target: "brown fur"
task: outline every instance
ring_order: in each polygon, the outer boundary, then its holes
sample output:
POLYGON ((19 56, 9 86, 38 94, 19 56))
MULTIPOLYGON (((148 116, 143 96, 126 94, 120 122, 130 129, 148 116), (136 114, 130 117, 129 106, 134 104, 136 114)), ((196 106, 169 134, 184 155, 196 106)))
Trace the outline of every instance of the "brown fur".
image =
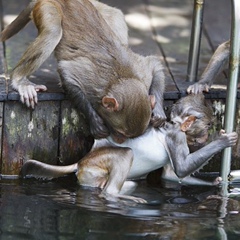
MULTIPOLYGON (((127 28, 123 16, 120 11, 93 0, 38 0, 32 9, 32 18, 38 30, 38 37, 28 48, 13 71, 11 77, 13 86, 19 93, 22 101, 33 108, 37 102, 37 91, 46 90, 45 86, 32 84, 26 77, 38 68, 54 50, 58 64, 58 69, 63 87, 74 101, 77 108, 84 113, 89 123, 91 132, 95 138, 106 137, 110 133, 120 141, 124 141, 126 137, 135 137, 141 135, 146 129, 150 121, 156 127, 160 126, 166 118, 162 105, 164 86, 164 76, 161 63, 158 58, 153 56, 143 57, 133 52, 127 45, 127 28)), ((2 34, 2 39, 6 39, 12 29, 10 25, 2 34)))

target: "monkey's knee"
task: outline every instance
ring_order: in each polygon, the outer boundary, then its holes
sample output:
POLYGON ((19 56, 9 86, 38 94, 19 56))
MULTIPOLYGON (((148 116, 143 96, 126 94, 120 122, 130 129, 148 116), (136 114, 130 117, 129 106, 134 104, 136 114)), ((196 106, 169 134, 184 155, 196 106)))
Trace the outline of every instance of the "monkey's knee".
POLYGON ((79 184, 83 186, 96 187, 103 189, 104 188, 106 184, 108 179, 108 175, 106 171, 106 170, 100 168, 96 166, 91 166, 93 167, 84 167, 80 169, 79 170, 76 174, 78 181, 79 184))

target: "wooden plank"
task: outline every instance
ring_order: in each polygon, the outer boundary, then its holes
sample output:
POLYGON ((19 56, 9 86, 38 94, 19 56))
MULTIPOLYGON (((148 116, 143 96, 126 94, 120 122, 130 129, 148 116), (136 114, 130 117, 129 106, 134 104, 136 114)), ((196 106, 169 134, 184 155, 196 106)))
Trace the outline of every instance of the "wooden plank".
POLYGON ((102 0, 101 2, 108 4, 109 6, 113 6, 121 9, 125 16, 126 21, 128 25, 129 31, 129 45, 133 51, 145 56, 150 55, 155 55, 159 56, 166 68, 165 75, 166 73, 166 92, 172 92, 165 96, 169 98, 175 97, 178 91, 174 83, 170 74, 169 73, 165 64, 164 58, 158 44, 155 40, 155 35, 152 29, 151 20, 149 17, 145 1, 141 0, 115 0, 114 3, 110 0, 102 0))
MULTIPOLYGON (((227 0, 213 0, 209 1, 205 1, 204 19, 203 24, 204 22, 204 28, 213 51, 215 51, 218 46, 222 43, 230 39, 231 23, 231 2, 227 0)), ((227 82, 228 76, 228 71, 226 68, 225 71, 217 77, 214 84, 211 88, 218 89, 226 89, 227 82)))
POLYGON ((154 40, 150 20, 146 11, 146 7, 143 0, 102 0, 102 2, 110 6, 116 7, 121 10, 124 14, 129 30, 129 45, 133 51, 145 56, 150 55, 158 55, 162 58, 163 57, 157 44, 154 40))
MULTIPOLYGON (((31 21, 28 25, 17 34, 10 39, 6 41, 6 57, 8 68, 10 72, 17 63, 29 44, 34 40, 37 35, 37 29, 31 21)), ((30 80, 36 83, 41 83, 47 86, 49 92, 62 92, 62 89, 58 86, 59 78, 57 71, 57 67, 56 60, 52 54, 49 59, 47 59, 39 69, 30 76, 30 80)), ((3 18, 4 26, 8 25, 21 11, 21 10, 25 8, 29 2, 29 0, 23 0, 19 1, 11 0, 2 0, 3 8, 3 18)))
POLYGON ((230 38, 231 22, 231 2, 228 0, 213 0, 209 1, 205 1, 204 18, 203 22, 204 24, 205 31, 207 32, 209 39, 214 49, 216 49, 220 43, 226 41, 230 38))
POLYGON ((83 116, 78 114, 74 109, 69 101, 62 101, 61 106, 61 125, 60 136, 59 155, 59 159, 60 165, 66 165, 74 163, 80 160, 90 149, 93 143, 93 138, 89 134, 88 126, 83 116))
POLYGON ((28 109, 21 104, 13 101, 5 102, 3 136, 2 171, 2 175, 18 175, 21 165, 28 159, 32 158, 53 164, 57 164, 58 157, 59 117, 59 102, 40 102, 34 111, 28 109))

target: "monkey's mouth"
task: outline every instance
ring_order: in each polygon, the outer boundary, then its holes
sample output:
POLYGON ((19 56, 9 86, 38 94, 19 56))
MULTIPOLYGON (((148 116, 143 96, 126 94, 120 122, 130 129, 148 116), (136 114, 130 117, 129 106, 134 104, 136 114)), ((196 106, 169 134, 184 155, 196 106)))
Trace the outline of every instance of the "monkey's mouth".
POLYGON ((199 137, 199 136, 194 138, 193 136, 188 136, 187 139, 187 143, 189 147, 190 151, 191 152, 195 151, 203 147, 207 144, 209 135, 207 131, 204 135, 199 137))

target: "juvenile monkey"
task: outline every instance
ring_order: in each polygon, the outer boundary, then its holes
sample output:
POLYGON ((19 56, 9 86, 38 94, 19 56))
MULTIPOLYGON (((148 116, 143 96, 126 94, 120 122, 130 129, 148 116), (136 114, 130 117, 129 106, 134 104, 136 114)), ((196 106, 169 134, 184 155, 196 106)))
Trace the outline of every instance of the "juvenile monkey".
POLYGON ((213 185, 219 183, 220 177, 213 182, 209 182, 189 176, 203 166, 215 154, 225 148, 235 145, 237 140, 237 135, 235 132, 226 134, 222 129, 217 137, 211 142, 207 144, 209 127, 211 125, 213 118, 211 106, 205 103, 203 94, 200 94, 195 96, 191 95, 181 99, 173 106, 171 114, 171 122, 165 124, 165 126, 159 129, 151 127, 142 135, 137 138, 131 139, 127 139, 123 144, 118 144, 109 137, 106 139, 96 140, 89 154, 77 163, 67 166, 53 166, 34 160, 28 160, 23 166, 20 174, 24 177, 32 177, 48 179, 59 177, 75 171, 79 184, 94 187, 99 187, 103 189, 101 195, 106 197, 109 195, 121 198, 128 199, 138 202, 145 202, 145 200, 131 196, 121 194, 125 187, 126 180, 132 180, 144 177, 150 172, 159 168, 164 167, 163 178, 178 182, 181 178, 182 183, 189 184, 213 185))
POLYGON ((197 93, 208 92, 211 86, 216 78, 224 69, 225 68, 229 58, 230 50, 230 41, 226 41, 220 45, 219 46, 211 58, 206 68, 201 76, 199 81, 195 84, 191 85, 187 88, 187 92, 197 94, 197 93))
POLYGON ((37 91, 46 91, 46 87, 42 85, 36 85, 28 80, 28 76, 33 72, 54 52, 58 63, 58 69, 63 87, 75 103, 77 109, 85 115, 90 127, 90 131, 95 138, 107 137, 110 133, 116 141, 122 142, 128 137, 135 137, 141 135, 146 129, 150 121, 154 127, 158 127, 165 121, 166 117, 162 106, 164 86, 164 75, 161 62, 157 57, 153 56, 144 57, 133 52, 128 46, 128 32, 125 20, 121 11, 94 0, 33 0, 27 7, 1 34, 1 40, 5 41, 21 29, 32 19, 38 30, 38 37, 29 46, 12 72, 11 77, 13 88, 19 92, 21 101, 27 105, 33 108, 37 102, 37 91))

